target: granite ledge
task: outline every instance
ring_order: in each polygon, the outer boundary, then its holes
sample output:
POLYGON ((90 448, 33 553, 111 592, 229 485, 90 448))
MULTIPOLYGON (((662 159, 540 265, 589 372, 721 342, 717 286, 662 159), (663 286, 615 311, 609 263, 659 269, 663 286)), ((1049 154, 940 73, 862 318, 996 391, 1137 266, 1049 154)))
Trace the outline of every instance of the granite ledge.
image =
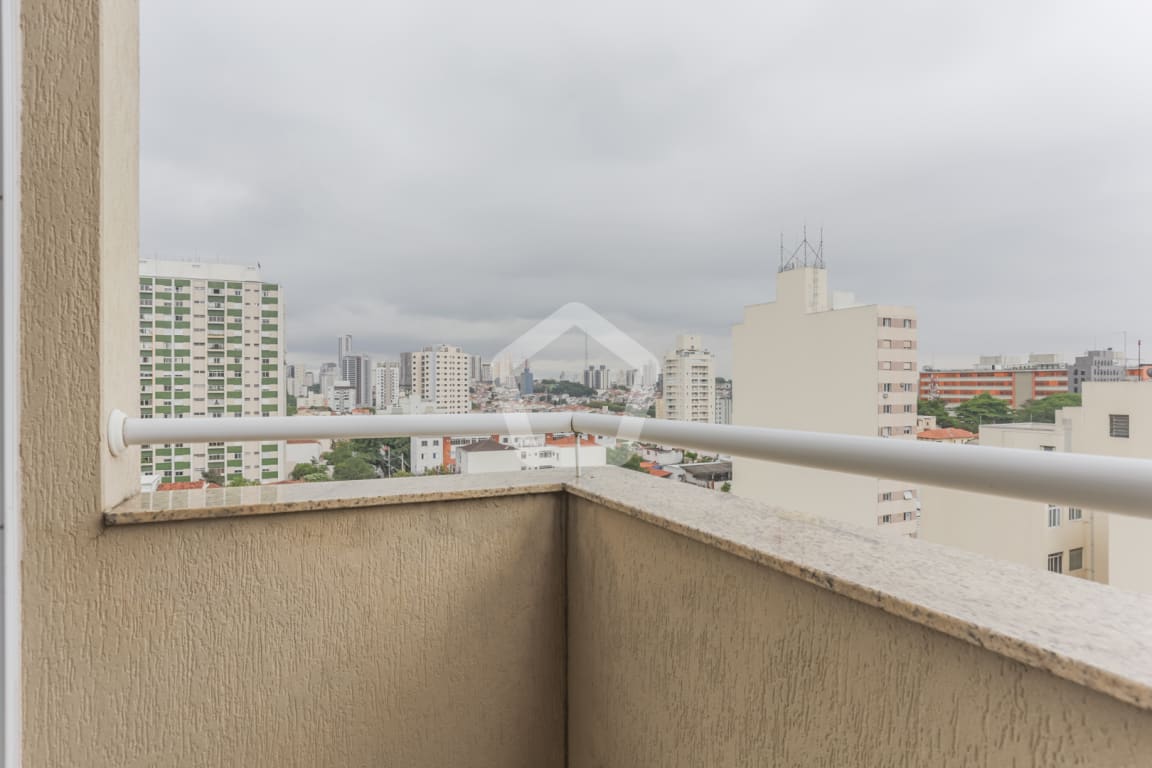
POLYGON ((573 474, 569 471, 523 472, 525 477, 503 474, 465 476, 461 475, 257 486, 138 494, 105 513, 103 517, 106 527, 191 520, 227 518, 362 508, 531 494, 560 493, 564 488, 563 481, 573 474))

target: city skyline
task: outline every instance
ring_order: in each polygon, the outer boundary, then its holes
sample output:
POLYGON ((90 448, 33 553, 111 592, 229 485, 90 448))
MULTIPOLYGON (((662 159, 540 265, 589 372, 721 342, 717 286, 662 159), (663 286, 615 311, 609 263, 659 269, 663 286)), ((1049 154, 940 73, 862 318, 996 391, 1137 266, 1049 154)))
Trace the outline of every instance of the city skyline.
POLYGON ((630 1, 605 5, 565 9, 455 3, 358 5, 320 20, 301 3, 206 3, 142 7, 142 256, 260 264, 288 288, 293 306, 287 334, 293 357, 324 361, 337 333, 355 333, 365 354, 385 356, 443 341, 488 355, 567 301, 583 301, 657 354, 677 332, 699 333, 723 373, 731 368, 730 330, 743 306, 772 301, 781 232, 787 249, 822 230, 835 287, 852 286, 861 302, 890 301, 917 306, 922 327, 921 362, 945 365, 990 353, 1071 352, 1110 346, 1152 339, 1152 326, 1139 324, 1152 263, 1143 256, 1152 228, 1142 209, 1152 168, 1152 96, 1142 83, 1152 57, 1142 39, 1152 7, 1059 3, 937 8, 929 14, 898 3, 862 8, 800 4, 695 6, 630 1))

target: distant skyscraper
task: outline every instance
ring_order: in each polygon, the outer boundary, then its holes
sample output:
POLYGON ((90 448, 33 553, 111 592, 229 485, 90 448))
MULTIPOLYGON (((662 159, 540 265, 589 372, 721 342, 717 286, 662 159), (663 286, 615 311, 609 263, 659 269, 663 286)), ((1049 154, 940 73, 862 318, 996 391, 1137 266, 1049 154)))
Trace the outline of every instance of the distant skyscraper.
POLYGON ((519 393, 523 396, 528 396, 534 394, 534 380, 532 371, 530 369, 528 361, 526 361, 519 377, 518 384, 519 393))
POLYGON ((713 423, 715 419, 715 380, 713 355, 701 346, 700 337, 695 335, 679 335, 674 349, 666 354, 663 361, 663 393, 666 419, 706 423, 713 423))
POLYGON ((367 405, 371 403, 371 383, 370 362, 367 356, 359 354, 346 354, 341 362, 340 377, 353 387, 356 405, 367 405))
POLYGON ((320 387, 320 393, 327 398, 338 380, 341 380, 339 368, 336 364, 328 362, 322 365, 317 378, 317 382, 320 387))
POLYGON ((482 356, 475 354, 469 355, 470 367, 470 379, 472 383, 483 382, 483 365, 482 356))
MULTIPOLYGON (((284 415, 287 394, 284 365, 284 306, 278 284, 264 282, 257 267, 179 262, 141 261, 139 270, 140 308, 140 411, 143 418, 218 417, 284 415)), ((193 443, 142 446, 141 473, 161 475, 166 482, 195 481, 208 471, 230 478, 265 481, 281 480, 285 443, 272 441, 226 441, 222 443, 193 443)))
POLYGON ((402 394, 411 394, 413 387, 412 381, 413 359, 413 352, 402 352, 400 355, 400 389, 402 394))
POLYGON ((348 334, 338 336, 338 350, 336 358, 336 362, 338 367, 345 356, 352 354, 352 336, 348 334))

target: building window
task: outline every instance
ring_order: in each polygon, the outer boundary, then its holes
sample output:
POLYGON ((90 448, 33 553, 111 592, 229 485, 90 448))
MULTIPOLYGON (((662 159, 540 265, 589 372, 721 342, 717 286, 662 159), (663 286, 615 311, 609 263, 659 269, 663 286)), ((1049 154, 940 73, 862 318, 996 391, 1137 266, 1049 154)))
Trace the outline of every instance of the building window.
POLYGON ((1061 512, 1060 507, 1052 505, 1048 505, 1048 527, 1059 527, 1061 518, 1061 512))
POLYGON ((889 513, 888 515, 883 515, 881 519, 882 523, 891 523, 892 521, 892 517, 889 513))
POLYGON ((892 407, 890 404, 886 404, 882 406, 882 412, 886 414, 888 414, 892 413, 892 407))
POLYGON ((881 494, 881 501, 891 501, 893 498, 893 492, 886 492, 881 494))
POLYGON ((1078 508, 1070 507, 1068 509, 1068 521, 1077 521, 1082 519, 1082 509, 1078 508))
POLYGON ((903 319, 903 328, 910 329, 913 327, 913 321, 910 319, 903 319))
POLYGON ((1068 571, 1077 571, 1083 569, 1083 548, 1075 548, 1069 550, 1069 556, 1068 571))
POLYGON ((882 361, 879 365, 881 370, 891 370, 892 365, 890 361, 882 361))
POLYGON ((1122 415, 1114 414, 1109 415, 1109 431, 1111 437, 1124 438, 1129 438, 1129 415, 1125 414, 1122 415))
POLYGON ((881 318, 881 327, 892 327, 892 318, 884 317, 886 318, 881 318))
POLYGON ((904 362, 903 365, 903 369, 908 371, 913 370, 913 363, 909 362, 904 362))
POLYGON ((1054 446, 1044 445, 1040 447, 1042 448, 1041 449, 1046 452, 1053 452, 1054 450, 1054 446))
POLYGON ((1055 573, 1063 573, 1063 552, 1050 553, 1047 558, 1048 564, 1048 571, 1055 573))

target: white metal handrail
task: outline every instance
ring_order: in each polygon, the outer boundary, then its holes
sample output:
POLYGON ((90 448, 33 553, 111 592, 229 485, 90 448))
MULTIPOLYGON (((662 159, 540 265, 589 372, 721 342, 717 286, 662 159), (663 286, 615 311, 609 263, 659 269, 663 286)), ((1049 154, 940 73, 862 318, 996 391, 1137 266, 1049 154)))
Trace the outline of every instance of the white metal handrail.
POLYGON ((979 493, 1106 510, 1132 516, 1152 518, 1152 461, 1148 460, 904 440, 579 413, 510 413, 453 415, 152 419, 128 418, 116 411, 109 421, 109 444, 115 454, 130 445, 183 442, 503 434, 514 435, 565 432, 614 436, 831 471, 895 479, 979 493))

